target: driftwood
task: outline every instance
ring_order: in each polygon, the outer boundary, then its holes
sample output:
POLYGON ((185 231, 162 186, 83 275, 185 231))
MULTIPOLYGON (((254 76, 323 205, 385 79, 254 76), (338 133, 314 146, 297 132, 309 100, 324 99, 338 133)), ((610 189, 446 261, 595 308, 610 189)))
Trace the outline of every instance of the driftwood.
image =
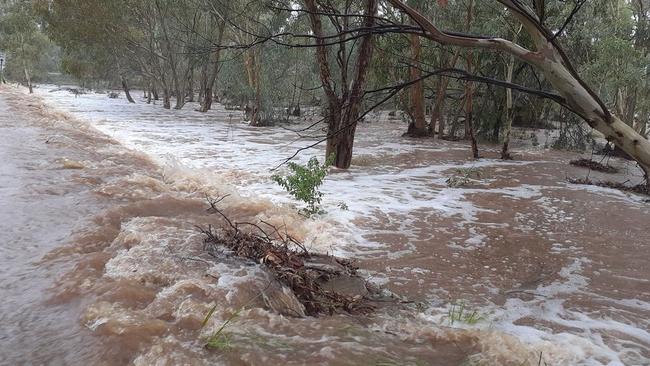
POLYGON ((618 183, 620 182, 602 181, 593 181, 588 178, 567 178, 568 182, 573 184, 577 184, 592 185, 609 188, 621 190, 622 191, 640 194, 650 196, 650 187, 649 183, 643 183, 636 185, 631 186, 625 184, 628 182, 618 183))
POLYGON ((245 222, 233 222, 217 206, 225 197, 217 199, 208 199, 210 206, 209 211, 220 215, 226 223, 222 228, 207 227, 198 229, 205 235, 204 248, 208 254, 216 258, 226 248, 238 257, 247 259, 261 264, 278 282, 280 286, 271 286, 269 291, 274 295, 264 294, 265 302, 271 309, 286 315, 301 316, 313 316, 345 312, 355 314, 366 314, 372 312, 375 308, 372 301, 387 301, 380 298, 382 292, 377 288, 367 283, 357 272, 357 268, 352 261, 327 255, 310 253, 303 244, 286 233, 281 233, 277 227, 263 221, 258 224, 245 222), (295 299, 299 302, 301 306, 295 306, 295 299))
POLYGON ((582 167, 592 170, 607 173, 617 173, 618 169, 614 167, 607 165, 588 159, 581 159, 570 161, 571 165, 582 167))

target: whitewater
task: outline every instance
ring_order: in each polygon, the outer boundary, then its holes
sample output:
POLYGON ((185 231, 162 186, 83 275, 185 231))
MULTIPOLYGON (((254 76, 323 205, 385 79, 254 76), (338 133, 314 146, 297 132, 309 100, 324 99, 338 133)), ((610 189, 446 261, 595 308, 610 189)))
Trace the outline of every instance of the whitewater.
MULTIPOLYGON (((647 230, 649 207, 644 197, 605 188, 569 184, 566 177, 583 177, 589 172, 568 164, 577 154, 515 145, 515 161, 500 161, 497 147, 482 147, 483 158, 474 162, 465 143, 401 138, 405 124, 384 112, 372 114, 359 126, 351 170, 331 172, 323 186, 325 214, 308 220, 297 213, 299 205, 269 178, 285 169, 281 164, 297 150, 318 140, 319 129, 300 136, 293 131, 319 120, 313 112, 289 125, 263 128, 247 126, 240 113, 216 104, 214 111, 199 113, 191 102, 180 112, 139 100, 135 105, 97 93, 77 95, 43 86, 32 97, 13 87, 0 88, 2 227, 4 268, 0 271, 0 292, 6 300, 1 306, 0 359, 2 363, 175 365, 180 364, 322 364, 539 365, 650 365, 650 234, 647 230), (269 279, 262 267, 224 255, 218 262, 205 261, 198 226, 218 223, 217 218, 206 213, 205 196, 230 196, 222 203, 230 216, 248 221, 265 220, 288 229, 312 250, 355 259, 368 280, 404 297, 412 306, 364 317, 344 315, 295 319, 272 313, 261 302, 251 301, 269 279), (236 311, 238 315, 230 329, 231 349, 205 350, 205 339, 236 311), (468 168, 480 173, 466 187, 449 187, 446 180, 460 173, 468 168), (452 321, 449 310, 460 304, 478 315, 476 322, 452 321), (205 314, 216 306, 215 315, 206 327, 201 327, 205 314)), ((622 173, 613 175, 591 172, 590 178, 639 181, 640 173, 630 161, 612 160, 622 173)), ((325 155, 322 146, 299 153, 298 162, 325 155)))

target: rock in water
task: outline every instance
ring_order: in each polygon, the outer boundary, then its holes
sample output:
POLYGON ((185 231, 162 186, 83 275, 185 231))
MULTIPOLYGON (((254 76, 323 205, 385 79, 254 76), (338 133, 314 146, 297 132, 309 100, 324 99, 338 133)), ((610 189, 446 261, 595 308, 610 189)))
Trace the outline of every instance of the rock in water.
POLYGON ((61 160, 62 168, 63 169, 84 169, 84 165, 80 162, 65 158, 61 160))
POLYGON ((272 281, 268 288, 263 291, 263 299, 267 307, 268 307, 275 312, 283 315, 295 317, 305 317, 305 307, 298 299, 292 290, 277 281, 272 281))

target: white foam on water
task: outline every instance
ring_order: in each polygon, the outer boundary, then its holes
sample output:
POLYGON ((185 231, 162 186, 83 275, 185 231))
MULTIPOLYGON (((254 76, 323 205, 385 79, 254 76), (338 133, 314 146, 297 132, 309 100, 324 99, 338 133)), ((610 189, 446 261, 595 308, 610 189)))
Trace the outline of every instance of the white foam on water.
MULTIPOLYGON (((293 133, 281 128, 260 129, 243 124, 239 112, 227 111, 218 105, 209 113, 195 112, 191 103, 180 112, 142 103, 133 105, 98 94, 81 95, 76 98, 65 92, 48 93, 42 89, 36 92, 54 106, 91 122, 92 126, 130 148, 144 152, 163 167, 162 181, 185 192, 204 191, 218 195, 231 194, 233 206, 252 199, 293 222, 301 221, 301 231, 311 249, 346 256, 384 255, 387 259, 398 258, 413 251, 408 242, 403 251, 395 251, 368 237, 383 231, 365 232, 358 222, 377 222, 379 216, 400 219, 399 232, 411 241, 419 234, 412 228, 413 212, 432 211, 441 217, 452 218, 467 236, 451 247, 460 250, 471 250, 484 247, 488 238, 481 228, 508 227, 509 223, 486 223, 478 221, 478 215, 497 212, 473 203, 470 196, 492 194, 502 199, 531 201, 543 208, 545 224, 571 219, 570 214, 556 208, 553 200, 545 196, 545 191, 555 189, 580 189, 635 205, 643 202, 642 198, 606 188, 590 186, 563 185, 551 187, 518 183, 511 187, 492 188, 485 185, 489 179, 467 188, 447 188, 446 180, 455 169, 484 168, 506 169, 540 162, 485 159, 476 162, 460 161, 389 166, 371 164, 374 158, 402 154, 432 154, 459 148, 424 143, 404 144, 390 140, 404 129, 403 124, 360 125, 356 153, 363 166, 332 172, 322 187, 327 214, 315 220, 305 220, 289 214, 295 202, 270 180, 271 171, 298 148, 314 142, 315 138, 297 139, 293 133), (349 210, 342 210, 337 207, 343 201, 349 210)), ((641 326, 565 307, 568 296, 576 292, 597 298, 588 291, 588 279, 581 272, 589 259, 577 258, 560 272, 561 280, 532 289, 536 295, 532 301, 509 297, 503 306, 492 306, 487 309, 487 320, 474 325, 457 325, 457 327, 482 332, 486 357, 493 351, 525 345, 523 359, 542 351, 545 361, 554 365, 604 365, 645 364, 642 351, 650 349, 650 335, 641 326), (521 319, 531 319, 538 324, 553 324, 563 330, 522 325, 521 319), (623 334, 620 341, 604 340, 623 334)), ((167 241, 164 228, 153 234, 141 229, 152 219, 141 218, 126 222, 117 240, 119 245, 135 239, 146 245, 122 250, 106 264, 106 275, 111 277, 132 276, 133 269, 143 265, 136 260, 139 249, 143 256, 158 252, 163 257, 167 241)), ((225 265, 212 268, 219 276, 216 288, 228 291, 258 275, 253 271, 244 276, 225 265)), ((421 317, 429 324, 423 328, 434 327, 444 321, 446 309, 433 309, 421 317)), ((153 273, 156 268, 173 268, 178 262, 150 262, 151 268, 142 272, 160 280, 165 274, 153 273)), ((611 302, 627 308, 647 310, 649 305, 642 300, 626 299, 611 302)), ((552 251, 578 253, 580 246, 557 242, 552 251)), ((373 282, 383 284, 402 278, 371 273, 373 282)), ((517 228, 526 229, 526 219, 532 231, 538 219, 517 214, 522 223, 517 228)), ((324 155, 320 147, 297 157, 297 162, 304 162, 312 155, 324 155)), ((106 318, 98 317, 88 324, 95 328, 106 323, 106 318)), ((156 189, 165 190, 152 182, 148 187, 155 194, 156 189)), ((331 357, 337 353, 325 348, 324 356, 331 357)), ((151 197, 151 191, 132 193, 151 197)), ((153 356, 160 354, 161 348, 151 350, 153 356)), ((228 292, 229 301, 236 294, 228 292)), ((490 286, 482 282, 476 286, 490 286)))
MULTIPOLYGON (((471 325, 461 322, 454 323, 454 327, 465 329, 472 329, 484 331, 492 330, 515 337, 531 351, 542 355, 542 360, 552 365, 643 365, 650 361, 643 356, 641 350, 650 344, 650 332, 635 325, 628 324, 594 314, 567 309, 564 305, 569 296, 586 291, 589 279, 580 274, 583 266, 589 262, 586 258, 578 258, 560 271, 561 279, 546 285, 541 285, 529 293, 535 294, 535 299, 527 301, 517 298, 509 298, 503 306, 493 306, 480 308, 480 312, 486 319, 471 325), (565 330, 555 331, 547 326, 525 325, 519 322, 527 319, 558 327, 565 330), (620 338, 620 342, 604 342, 606 336, 620 338)), ((444 309, 435 309, 427 316, 430 321, 445 324, 448 320, 444 309)), ((649 304, 635 299, 631 304, 646 309, 649 304)))

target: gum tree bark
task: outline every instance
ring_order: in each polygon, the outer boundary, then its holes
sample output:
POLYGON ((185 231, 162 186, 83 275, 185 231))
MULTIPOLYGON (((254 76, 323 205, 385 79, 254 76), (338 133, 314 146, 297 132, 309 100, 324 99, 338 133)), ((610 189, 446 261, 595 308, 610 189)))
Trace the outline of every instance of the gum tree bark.
MULTIPOLYGON (((247 101, 245 111, 250 121, 250 126, 263 126, 266 121, 262 121, 262 112, 264 108, 262 98, 262 76, 261 71, 263 56, 261 47, 257 46, 253 46, 243 52, 243 64, 249 88, 253 92, 252 99, 247 101)), ((253 35, 261 31, 258 29, 260 22, 261 12, 258 12, 255 18, 238 26, 230 26, 232 35, 239 44, 251 44, 255 43, 255 39, 253 35)), ((227 17, 217 12, 217 16, 227 22, 227 17)))
MULTIPOLYGON (((350 168, 356 128, 358 121, 366 76, 373 52, 374 45, 372 33, 368 32, 361 36, 353 73, 353 80, 349 83, 347 68, 348 59, 342 59, 343 55, 349 55, 345 48, 346 40, 343 35, 338 45, 337 60, 340 66, 341 90, 340 96, 336 91, 332 76, 328 52, 321 19, 322 10, 317 5, 315 0, 304 0, 313 33, 316 37, 316 57, 319 67, 319 74, 327 101, 327 106, 325 119, 327 124, 327 134, 326 157, 334 156, 333 164, 338 168, 345 169, 350 168)), ((378 0, 364 0, 364 17, 361 25, 362 29, 371 29, 375 24, 375 16, 377 12, 378 0)), ((344 31, 348 30, 347 16, 344 20, 344 31)))
POLYGON ((114 62, 117 66, 117 74, 119 75, 121 86, 129 103, 135 103, 135 102, 130 93, 130 89, 125 74, 124 70, 120 63, 117 57, 114 61, 114 62))
MULTIPOLYGON (((438 82, 435 100, 432 110, 429 128, 431 136, 435 135, 436 123, 438 127, 438 139, 444 139, 445 125, 445 120, 443 115, 448 85, 450 79, 440 75, 438 82)), ((454 68, 460 55, 459 48, 454 54, 450 61, 441 61, 441 69, 448 68, 454 68)))
MULTIPOLYGON (((506 114, 503 134, 503 138, 501 155, 501 159, 508 160, 512 159, 509 150, 509 145, 514 115, 513 97, 511 88, 506 88, 506 114)), ((506 68, 506 82, 511 83, 513 79, 513 75, 515 60, 515 56, 510 55, 506 68)), ((520 25, 517 30, 513 32, 513 42, 517 42, 518 36, 522 28, 520 25)))
POLYGON ((513 42, 496 37, 479 37, 468 35, 451 34, 440 30, 427 18, 400 0, 388 0, 392 6, 405 14, 423 29, 423 36, 435 42, 463 47, 492 49, 508 53, 540 70, 562 98, 560 103, 584 119, 591 127, 604 134, 606 138, 635 159, 643 170, 647 178, 650 171, 650 142, 612 113, 595 93, 580 77, 569 60, 565 52, 559 45, 554 34, 542 25, 536 12, 526 5, 517 0, 496 0, 507 9, 520 23, 533 40, 535 50, 529 50, 513 42))
POLYGON ((189 75, 187 79, 187 89, 186 87, 187 102, 193 103, 195 101, 194 78, 194 69, 193 65, 188 67, 189 73, 189 75))
POLYGON ((21 43, 22 61, 25 79, 30 94, 33 94, 33 88, 30 75, 28 68, 28 67, 25 54, 25 44, 24 37, 21 35, 20 37, 21 43))
MULTIPOLYGON (((209 72, 209 76, 203 81, 202 90, 201 108, 200 109, 201 112, 206 112, 211 109, 213 101, 214 87, 220 68, 220 62, 221 50, 217 49, 210 57, 209 64, 213 67, 209 72)), ((218 30, 217 44, 222 44, 225 27, 225 23, 220 23, 218 30)))
MULTIPOLYGON (((501 159, 506 160, 511 160, 512 158, 509 151, 509 145, 511 133, 513 117, 514 113, 512 89, 506 87, 506 109, 503 136, 502 148, 501 155, 501 159)), ((511 56, 506 67, 506 82, 512 82, 513 77, 514 61, 515 60, 514 56, 511 56)))
MULTIPOLYGON (((473 112, 473 107, 474 83, 471 81, 467 81, 465 85, 465 138, 470 139, 472 155, 475 160, 479 158, 478 146, 474 129, 473 112)), ((465 30, 469 33, 473 17, 474 0, 469 0, 467 8, 467 12, 465 30)), ((472 49, 469 49, 466 56, 466 71, 471 74, 473 71, 473 63, 474 61, 472 49)))
POLYGON ((129 103, 135 103, 135 102, 130 93, 130 91, 126 77, 123 75, 120 76, 121 82, 121 84, 126 97, 129 103))
POLYGON ((260 113, 262 109, 261 80, 259 58, 259 49, 255 48, 250 48, 244 55, 244 64, 247 75, 249 86, 254 92, 252 107, 247 105, 247 110, 251 109, 249 115, 250 121, 250 125, 255 126, 261 126, 265 122, 261 120, 260 113))
POLYGON ((24 70, 25 79, 29 90, 30 95, 31 94, 33 94, 33 88, 30 75, 27 67, 25 65, 24 70))
MULTIPOLYGON (((424 93, 424 88, 421 69, 415 66, 410 66, 410 80, 419 80, 410 87, 410 100, 412 121, 409 125, 406 135, 410 137, 423 137, 428 135, 425 116, 424 93)), ((410 45, 412 62, 416 64, 419 63, 421 51, 421 43, 419 35, 412 34, 410 45)))

